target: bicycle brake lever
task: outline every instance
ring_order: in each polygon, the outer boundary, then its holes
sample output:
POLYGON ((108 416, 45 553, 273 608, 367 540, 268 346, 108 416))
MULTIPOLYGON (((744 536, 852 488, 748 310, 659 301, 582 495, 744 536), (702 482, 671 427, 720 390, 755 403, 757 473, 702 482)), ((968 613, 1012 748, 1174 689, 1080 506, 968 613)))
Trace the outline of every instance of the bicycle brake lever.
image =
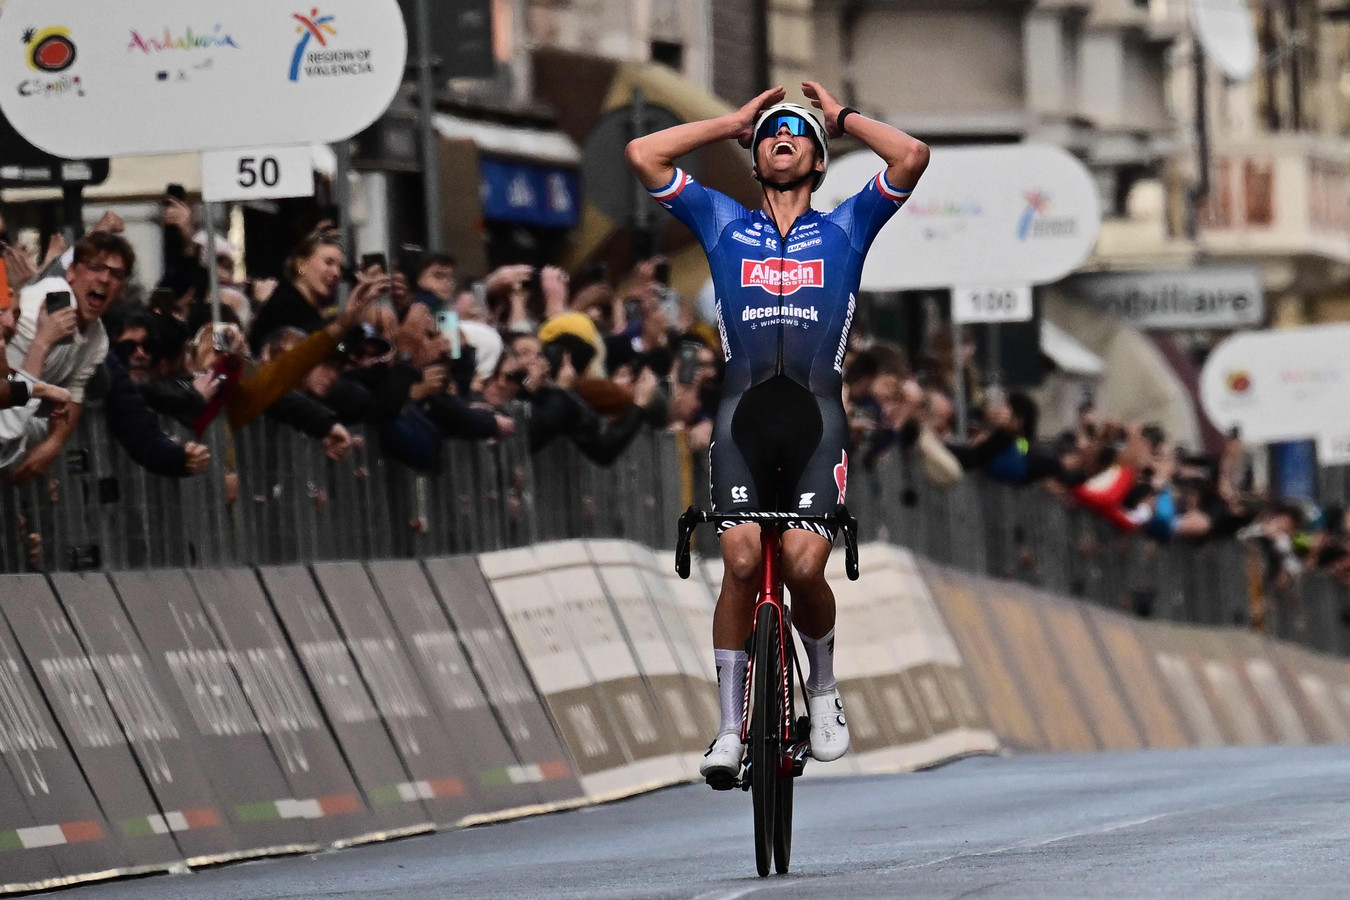
POLYGON ((678 519, 679 537, 676 549, 676 573, 682 579, 687 579, 690 573, 691 563, 691 554, 690 545, 692 536, 698 517, 692 505, 678 519))
POLYGON ((856 581, 860 578, 859 561, 859 553, 857 543, 857 520, 848 511, 844 505, 840 504, 836 508, 836 516, 844 533, 846 554, 846 573, 849 581, 856 581))

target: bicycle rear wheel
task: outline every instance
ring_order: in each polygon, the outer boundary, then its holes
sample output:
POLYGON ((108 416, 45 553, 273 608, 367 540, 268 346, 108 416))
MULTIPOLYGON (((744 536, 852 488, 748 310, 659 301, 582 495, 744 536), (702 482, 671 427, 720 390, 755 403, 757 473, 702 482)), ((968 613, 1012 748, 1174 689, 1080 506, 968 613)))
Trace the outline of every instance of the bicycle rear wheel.
POLYGON ((750 774, 755 826, 755 849, 758 874, 763 877, 768 875, 775 847, 777 802, 779 795, 779 766, 782 720, 780 685, 782 677, 779 622, 776 610, 768 605, 760 606, 756 621, 753 644, 753 707, 749 732, 751 760, 750 774))

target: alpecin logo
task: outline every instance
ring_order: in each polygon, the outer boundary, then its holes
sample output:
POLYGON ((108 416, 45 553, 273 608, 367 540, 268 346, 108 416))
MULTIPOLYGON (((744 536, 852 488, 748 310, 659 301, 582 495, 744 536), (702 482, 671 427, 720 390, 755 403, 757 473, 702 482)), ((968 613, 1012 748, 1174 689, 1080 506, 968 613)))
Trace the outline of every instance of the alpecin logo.
POLYGON ((316 6, 308 15, 297 13, 291 16, 298 24, 296 31, 301 35, 293 56, 289 73, 289 81, 299 82, 302 75, 311 78, 370 74, 373 70, 371 49, 331 49, 328 42, 339 33, 333 24, 337 16, 331 15, 322 15, 316 6), (318 50, 312 46, 317 41, 318 50))
POLYGON ((805 287, 824 287, 824 260, 811 260, 803 261, 779 258, 772 258, 762 261, 748 259, 742 260, 741 287, 759 287, 776 296, 788 296, 805 287))

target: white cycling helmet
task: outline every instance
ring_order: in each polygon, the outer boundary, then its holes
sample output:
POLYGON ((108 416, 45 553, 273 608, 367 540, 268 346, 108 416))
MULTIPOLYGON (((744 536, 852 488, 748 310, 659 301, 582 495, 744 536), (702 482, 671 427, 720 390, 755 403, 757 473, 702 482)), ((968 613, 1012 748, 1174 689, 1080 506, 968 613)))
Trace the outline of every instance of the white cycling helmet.
MULTIPOLYGON (((784 102, 773 105, 761 113, 756 120, 751 145, 752 162, 757 165, 757 148, 762 138, 777 134, 783 124, 787 124, 794 135, 807 135, 812 138, 823 165, 822 170, 816 174, 812 190, 819 188, 829 161, 829 141, 827 133, 813 112, 799 104, 784 102)), ((766 181, 756 173, 756 179, 765 185, 782 191, 791 189, 811 175, 783 185, 766 181)))

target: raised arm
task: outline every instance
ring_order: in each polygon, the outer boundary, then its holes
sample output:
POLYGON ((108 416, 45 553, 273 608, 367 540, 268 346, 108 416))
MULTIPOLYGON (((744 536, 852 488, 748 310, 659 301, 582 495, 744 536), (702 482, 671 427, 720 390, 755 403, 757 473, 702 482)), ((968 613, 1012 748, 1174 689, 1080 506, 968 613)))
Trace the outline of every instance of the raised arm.
POLYGON ((886 163, 886 182, 896 190, 908 191, 916 185, 929 161, 929 149, 926 144, 891 126, 868 118, 859 113, 852 113, 847 117, 844 132, 838 128, 838 116, 843 107, 830 93, 817 82, 802 82, 803 91, 814 107, 822 111, 827 132, 832 139, 837 139, 848 133, 861 141, 886 163))
POLYGON ((781 101, 785 95, 784 88, 778 87, 762 93, 734 113, 711 119, 677 125, 633 140, 627 146, 626 157, 641 183, 650 190, 658 190, 670 182, 674 176, 674 161, 695 150, 722 140, 736 139, 745 147, 749 147, 755 118, 761 109, 768 105, 781 101))

